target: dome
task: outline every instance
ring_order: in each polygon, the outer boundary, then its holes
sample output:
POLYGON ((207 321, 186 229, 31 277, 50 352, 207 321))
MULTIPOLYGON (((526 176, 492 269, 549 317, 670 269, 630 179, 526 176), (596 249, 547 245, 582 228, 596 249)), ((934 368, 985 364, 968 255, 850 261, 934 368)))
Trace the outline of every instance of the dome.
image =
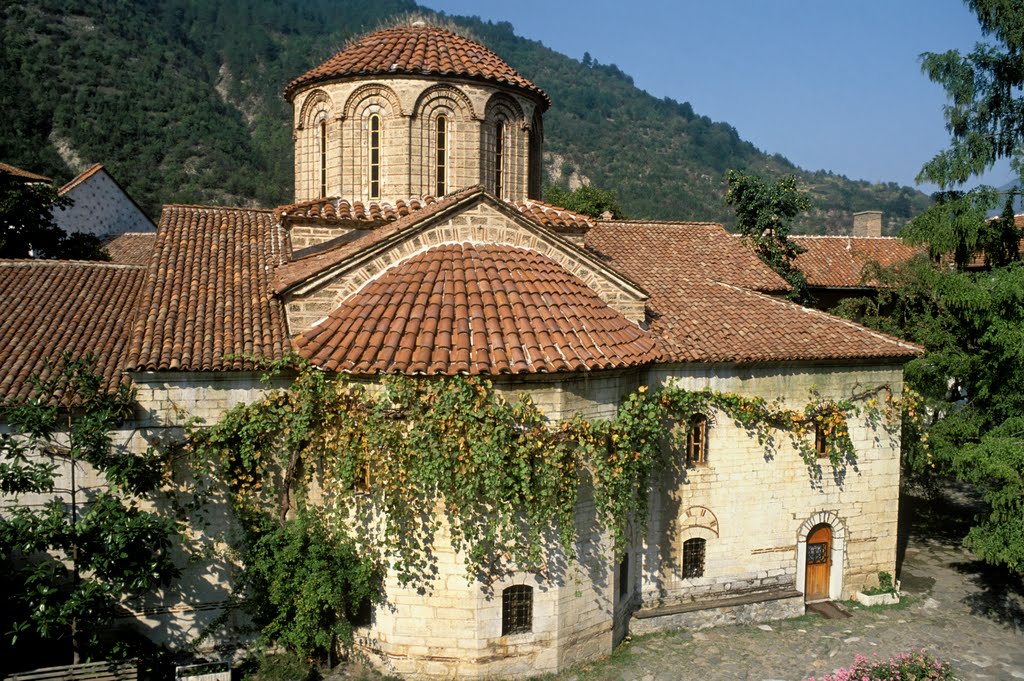
POLYGON ((322 64, 293 80, 286 88, 284 94, 290 101, 298 89, 311 84, 357 77, 406 75, 452 77, 484 81, 509 86, 525 92, 540 100, 542 109, 550 107, 550 99, 544 91, 523 77, 497 55, 479 43, 438 27, 418 22, 412 24, 385 29, 371 33, 359 39, 322 64))

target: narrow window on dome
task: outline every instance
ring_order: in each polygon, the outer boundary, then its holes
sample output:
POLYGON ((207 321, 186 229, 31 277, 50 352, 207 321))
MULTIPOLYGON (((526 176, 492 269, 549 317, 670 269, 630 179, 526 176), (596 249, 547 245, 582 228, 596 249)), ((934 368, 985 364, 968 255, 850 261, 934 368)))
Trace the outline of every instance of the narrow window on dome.
POLYGON ((447 141, 448 133, 446 116, 438 116, 436 124, 436 188, 435 196, 440 197, 446 195, 447 191, 447 141))
POLYGON ((370 117, 369 124, 370 196, 371 199, 380 199, 380 185, 381 163, 380 156, 381 120, 379 115, 374 114, 370 117))
POLYGON ((319 145, 320 167, 320 197, 325 199, 327 190, 327 125, 326 120, 321 120, 319 127, 319 145))
POLYGON ((504 146, 505 128, 504 123, 499 121, 496 125, 495 132, 495 179, 494 183, 496 196, 500 199, 503 195, 504 154, 504 146))

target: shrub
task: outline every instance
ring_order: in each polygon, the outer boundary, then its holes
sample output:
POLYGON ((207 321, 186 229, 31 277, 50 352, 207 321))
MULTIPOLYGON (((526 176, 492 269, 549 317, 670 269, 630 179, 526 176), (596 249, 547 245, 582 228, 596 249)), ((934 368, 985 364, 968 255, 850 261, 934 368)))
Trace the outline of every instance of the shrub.
POLYGON ((853 665, 847 669, 841 668, 834 673, 820 678, 810 677, 805 681, 896 681, 905 680, 924 681, 929 680, 954 681, 960 677, 955 676, 955 671, 948 662, 941 662, 931 657, 923 650, 912 650, 912 651, 895 655, 886 660, 872 659, 859 655, 855 658, 853 665))

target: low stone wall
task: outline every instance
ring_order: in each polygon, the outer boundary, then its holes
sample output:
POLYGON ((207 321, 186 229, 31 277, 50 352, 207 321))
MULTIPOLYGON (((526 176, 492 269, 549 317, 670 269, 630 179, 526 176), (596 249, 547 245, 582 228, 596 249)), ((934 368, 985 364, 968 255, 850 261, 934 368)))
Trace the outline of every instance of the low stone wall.
POLYGON ((700 629, 730 624, 754 623, 791 618, 803 615, 805 610, 803 595, 793 588, 775 591, 748 593, 735 596, 700 601, 678 606, 643 610, 635 612, 629 626, 631 634, 642 634, 674 629, 700 629))

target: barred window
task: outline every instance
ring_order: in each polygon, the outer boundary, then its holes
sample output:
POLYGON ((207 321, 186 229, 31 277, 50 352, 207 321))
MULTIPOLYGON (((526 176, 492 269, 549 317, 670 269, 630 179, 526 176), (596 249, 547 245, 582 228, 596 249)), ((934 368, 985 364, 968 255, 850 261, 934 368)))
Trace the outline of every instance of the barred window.
POLYGON ((444 116, 438 116, 436 124, 436 178, 435 195, 438 197, 444 196, 447 192, 447 152, 448 130, 447 118, 444 116))
POLYGON ((506 635, 532 632, 532 604, 533 591, 532 587, 525 585, 516 585, 505 588, 502 593, 502 636, 506 635))
POLYGON ((827 438, 825 429, 820 424, 815 427, 815 450, 818 458, 824 458, 828 457, 828 453, 827 438))
POLYGON ((690 464, 701 465, 706 464, 707 418, 704 414, 694 414, 690 420, 690 426, 687 438, 687 458, 690 464))
POLYGON ((685 541, 683 544, 683 574, 684 578, 698 578, 704 576, 705 550, 706 540, 702 538, 694 538, 685 541))
POLYGON ((373 114, 369 120, 369 160, 370 182, 370 199, 380 199, 381 161, 381 119, 379 115, 373 114))
POLYGON ((319 127, 319 145, 320 167, 320 198, 326 198, 327 176, 327 125, 326 120, 321 120, 319 127))
POLYGON ((499 199, 502 198, 503 192, 504 158, 505 128, 504 123, 499 121, 495 127, 495 194, 499 199))

